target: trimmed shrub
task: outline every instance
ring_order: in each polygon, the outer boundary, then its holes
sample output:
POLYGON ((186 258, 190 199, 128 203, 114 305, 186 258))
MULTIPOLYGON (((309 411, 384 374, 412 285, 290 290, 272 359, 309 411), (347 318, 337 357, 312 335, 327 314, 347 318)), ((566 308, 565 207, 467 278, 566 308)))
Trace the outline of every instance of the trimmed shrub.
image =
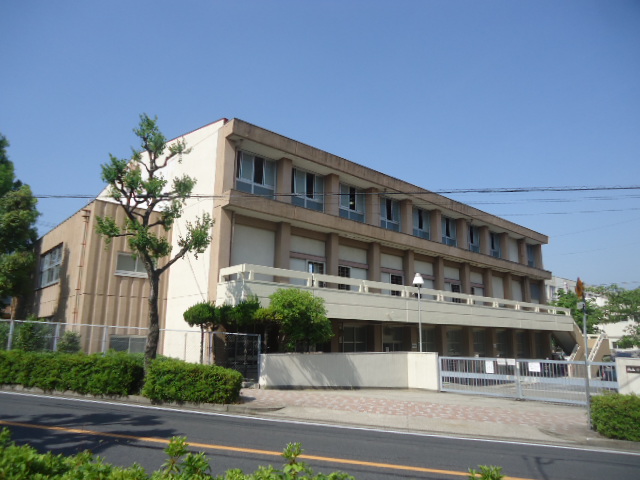
POLYGON ((595 430, 605 436, 610 438, 634 441, 640 441, 640 397, 636 395, 609 394, 607 395, 596 396, 592 398, 591 412, 592 424, 595 430))
POLYGON ((81 337, 79 333, 70 331, 66 331, 58 343, 57 347, 57 351, 63 353, 79 353, 81 349, 80 337, 81 337))
POLYGON ((239 372, 214 365, 206 365, 190 364, 176 359, 156 359, 151 365, 147 373, 142 395, 156 401, 166 401, 227 404, 238 402, 243 378, 239 372))
POLYGON ((129 355, 124 352, 92 355, 45 352, 40 353, 13 350, 11 351, 0 351, 0 384, 18 384, 27 387, 36 387, 48 391, 73 391, 79 393, 97 395, 131 395, 139 392, 142 384, 143 376, 143 364, 142 357, 129 355))

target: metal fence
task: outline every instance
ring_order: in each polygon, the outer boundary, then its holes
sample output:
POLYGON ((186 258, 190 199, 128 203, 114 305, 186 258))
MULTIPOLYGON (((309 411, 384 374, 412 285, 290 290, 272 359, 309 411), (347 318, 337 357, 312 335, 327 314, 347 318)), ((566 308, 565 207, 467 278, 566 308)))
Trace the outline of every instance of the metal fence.
MULTIPOLYGON (((71 324, 41 321, 11 320, 0 320, 0 350, 18 349, 32 351, 55 351, 95 353, 104 353, 110 350, 143 353, 145 349, 148 328, 83 324, 71 324)), ((254 381, 258 379, 258 361, 261 348, 261 335, 223 332, 205 332, 204 338, 199 330, 184 330, 160 329, 158 354, 164 355, 193 363, 200 362, 201 341, 203 348, 203 364, 214 364, 237 370, 243 374, 245 378, 254 381)))
POLYGON ((440 381, 442 391, 544 401, 585 405, 587 400, 585 373, 589 374, 590 395, 595 395, 610 391, 618 391, 618 386, 615 362, 589 362, 588 370, 584 362, 545 360, 462 357, 440 357, 440 381))

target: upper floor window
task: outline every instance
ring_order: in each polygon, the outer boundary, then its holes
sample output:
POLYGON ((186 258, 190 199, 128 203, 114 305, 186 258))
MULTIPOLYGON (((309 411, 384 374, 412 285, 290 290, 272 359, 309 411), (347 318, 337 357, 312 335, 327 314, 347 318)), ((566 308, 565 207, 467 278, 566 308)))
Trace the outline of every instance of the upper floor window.
POLYGON ((429 212, 419 208, 413 208, 413 233, 415 236, 430 240, 430 216, 429 212))
POLYGON ((297 169, 293 169, 291 180, 292 203, 295 205, 319 211, 323 211, 324 187, 323 177, 319 176, 315 174, 297 169))
POLYGON ((469 250, 475 252, 480 253, 480 238, 479 231, 478 227, 474 226, 469 226, 469 250))
POLYGON ((45 287, 58 282, 60 277, 60 269, 62 262, 62 243, 48 252, 41 256, 40 267, 40 287, 45 287))
POLYGON ((532 267, 536 267, 537 266, 536 261, 536 247, 533 245, 527 244, 527 258, 528 266, 532 267))
POLYGON ((457 246, 457 236, 456 221, 453 219, 448 217, 442 216, 442 243, 448 245, 453 246, 457 246))
MULTIPOLYGON (((338 276, 345 278, 350 278, 351 276, 351 268, 347 266, 345 266, 339 265, 338 270, 338 276)), ((337 289, 344 290, 351 290, 351 286, 347 284, 339 284, 337 289)))
POLYGON ((147 277, 147 272, 141 259, 129 253, 120 252, 118 255, 115 274, 120 276, 143 277, 147 277))
POLYGON ((390 198, 380 197, 380 213, 381 211, 380 227, 396 231, 400 231, 400 209, 399 202, 390 198))
POLYGON ((340 216, 342 217, 361 222, 365 222, 365 193, 360 189, 348 185, 340 184, 340 216))
POLYGON ((490 232, 490 255, 497 258, 501 258, 502 256, 501 251, 501 247, 500 236, 498 233, 490 232))
POLYGON ((276 166, 274 161, 245 152, 240 151, 237 153, 236 170, 236 188, 244 192, 273 197, 276 183, 276 166))

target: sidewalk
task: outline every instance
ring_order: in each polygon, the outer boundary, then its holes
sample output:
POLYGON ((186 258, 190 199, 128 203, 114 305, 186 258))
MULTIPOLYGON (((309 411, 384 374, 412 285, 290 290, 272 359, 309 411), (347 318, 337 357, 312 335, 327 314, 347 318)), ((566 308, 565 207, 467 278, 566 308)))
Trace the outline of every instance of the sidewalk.
POLYGON ((586 407, 489 397, 415 390, 377 389, 347 390, 279 390, 247 388, 241 391, 243 406, 248 412, 261 417, 288 419, 327 424, 337 424, 460 436, 467 436, 558 445, 588 446, 640 452, 640 443, 608 439, 588 429, 586 407))

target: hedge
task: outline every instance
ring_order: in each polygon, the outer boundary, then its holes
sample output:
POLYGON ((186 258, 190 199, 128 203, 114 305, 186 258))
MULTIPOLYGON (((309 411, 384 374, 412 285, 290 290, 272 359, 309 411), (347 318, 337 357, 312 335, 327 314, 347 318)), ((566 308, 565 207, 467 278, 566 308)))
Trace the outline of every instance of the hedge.
POLYGON ((151 364, 145 379, 142 395, 156 401, 171 401, 184 402, 229 404, 238 402, 243 379, 242 375, 237 371, 213 365, 190 364, 179 360, 169 359, 158 359, 151 364))
POLYGON ((118 396, 136 394, 140 391, 144 375, 142 357, 135 356, 120 352, 111 352, 105 355, 101 354, 86 355, 45 352, 27 352, 19 350, 0 351, 0 384, 17 385, 40 388, 46 391, 71 391, 83 394, 118 396))
POLYGON ((607 395, 596 396, 592 398, 591 411, 592 424, 595 430, 605 436, 610 438, 634 441, 640 441, 640 397, 636 395, 607 394, 607 395))

